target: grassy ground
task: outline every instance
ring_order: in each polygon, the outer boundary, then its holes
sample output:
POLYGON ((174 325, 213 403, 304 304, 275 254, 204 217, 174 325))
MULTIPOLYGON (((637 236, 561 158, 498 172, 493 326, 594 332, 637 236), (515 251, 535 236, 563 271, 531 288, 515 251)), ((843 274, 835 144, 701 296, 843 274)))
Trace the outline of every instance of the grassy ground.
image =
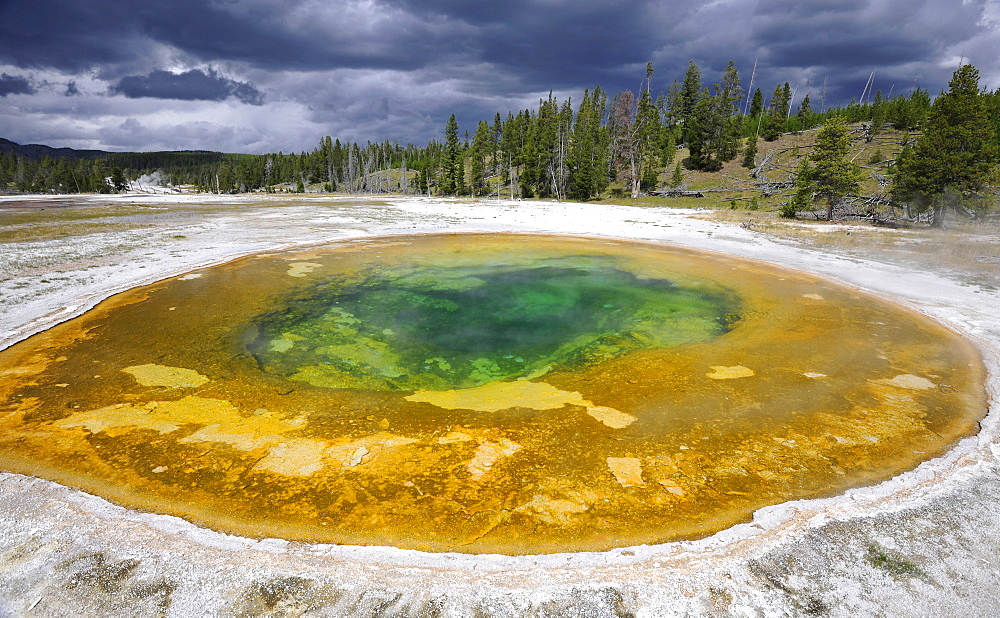
MULTIPOLYGON (((762 208, 777 208, 790 197, 790 191, 770 197, 763 196, 755 183, 792 181, 801 160, 813 150, 818 128, 784 135, 774 142, 758 141, 757 166, 767 161, 757 178, 751 178, 751 170, 742 166, 742 155, 724 164, 719 171, 711 172, 683 169, 683 188, 708 192, 706 199, 710 197, 727 203, 733 200, 738 204, 748 203, 756 197, 762 208)), ((852 125, 852 149, 850 158, 862 167, 864 173, 861 194, 867 196, 885 196, 888 189, 886 181, 891 178, 891 164, 901 151, 903 142, 912 137, 911 133, 887 129, 869 142, 865 141, 863 125, 852 125)), ((659 186, 664 187, 669 185, 674 163, 660 175, 659 186)), ((658 205, 673 205, 680 200, 692 198, 651 198, 659 201, 658 205)), ((677 151, 674 161, 682 161, 690 154, 683 148, 677 151)))
POLYGON ((135 227, 134 223, 126 223, 127 219, 155 211, 167 210, 164 206, 118 205, 109 207, 105 206, 62 208, 50 208, 40 207, 0 209, 0 243, 36 241, 101 232, 105 232, 135 227))

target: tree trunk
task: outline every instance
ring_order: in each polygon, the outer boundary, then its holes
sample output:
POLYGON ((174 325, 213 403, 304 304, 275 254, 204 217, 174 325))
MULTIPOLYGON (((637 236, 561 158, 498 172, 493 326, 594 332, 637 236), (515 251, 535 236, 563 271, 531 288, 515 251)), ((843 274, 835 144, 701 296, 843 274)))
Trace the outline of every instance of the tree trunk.
POLYGON ((934 205, 933 208, 933 217, 931 227, 940 229, 943 228, 945 207, 941 205, 934 205))
POLYGON ((630 174, 631 194, 631 198, 635 199, 640 196, 641 179, 639 169, 640 164, 635 161, 636 157, 632 156, 630 159, 630 174))

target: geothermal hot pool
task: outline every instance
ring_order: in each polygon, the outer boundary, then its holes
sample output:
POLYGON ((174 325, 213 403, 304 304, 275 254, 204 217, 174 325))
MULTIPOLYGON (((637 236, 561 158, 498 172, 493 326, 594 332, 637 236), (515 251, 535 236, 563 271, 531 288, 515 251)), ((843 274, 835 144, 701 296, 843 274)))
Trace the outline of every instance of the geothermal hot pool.
POLYGON ((823 496, 884 480, 946 450, 956 439, 974 433, 985 410, 984 369, 973 347, 961 337, 913 311, 807 274, 710 253, 629 242, 529 235, 429 235, 356 241, 248 257, 118 294, 85 314, 0 352, 0 469, 52 479, 133 508, 176 515, 211 528, 240 535, 440 551, 515 554, 587 551, 702 537, 748 519, 757 508, 794 499, 823 496))

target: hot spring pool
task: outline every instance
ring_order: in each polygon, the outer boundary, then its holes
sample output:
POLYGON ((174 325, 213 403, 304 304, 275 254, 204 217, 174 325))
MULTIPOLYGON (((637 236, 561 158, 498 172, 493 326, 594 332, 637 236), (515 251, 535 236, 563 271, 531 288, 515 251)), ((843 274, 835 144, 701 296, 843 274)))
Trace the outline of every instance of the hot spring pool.
POLYGON ((584 551, 701 537, 745 520, 760 507, 793 499, 829 495, 891 477, 945 451, 957 438, 974 433, 986 410, 983 366, 971 344, 935 322, 905 308, 811 275, 715 254, 632 242, 530 235, 429 235, 344 242, 323 247, 256 255, 122 293, 76 318, 0 352, 0 469, 50 478, 134 508, 176 515, 215 529, 242 535, 457 552, 519 554, 584 551))

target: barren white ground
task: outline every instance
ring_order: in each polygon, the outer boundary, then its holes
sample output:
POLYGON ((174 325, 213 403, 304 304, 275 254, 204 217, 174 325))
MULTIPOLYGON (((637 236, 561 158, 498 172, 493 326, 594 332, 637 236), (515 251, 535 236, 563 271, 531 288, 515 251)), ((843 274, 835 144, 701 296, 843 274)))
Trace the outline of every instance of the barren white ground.
MULTIPOLYGON (((239 615, 476 616, 687 616, 888 615, 992 616, 1000 613, 1000 476, 997 410, 994 404, 978 435, 959 442, 948 454, 888 481, 829 499, 791 502, 757 511, 754 520, 701 540, 587 553, 519 557, 425 553, 381 547, 349 547, 233 537, 198 527, 178 518, 127 510, 99 498, 37 478, 0 473, 0 616, 134 615, 205 616, 239 615)), ((960 277, 813 250, 772 240, 741 227, 692 218, 692 211, 666 208, 521 202, 378 199, 131 195, 74 198, 71 203, 113 210, 126 203, 146 206, 113 225, 53 240, 13 241, 0 244, 0 349, 81 312, 118 291, 258 251, 351 238, 422 232, 543 232, 631 239, 708 249, 805 270, 884 296, 927 314, 969 337, 979 346, 990 373, 989 392, 995 398, 1000 382, 1000 296, 996 287, 979 287, 960 277)))

